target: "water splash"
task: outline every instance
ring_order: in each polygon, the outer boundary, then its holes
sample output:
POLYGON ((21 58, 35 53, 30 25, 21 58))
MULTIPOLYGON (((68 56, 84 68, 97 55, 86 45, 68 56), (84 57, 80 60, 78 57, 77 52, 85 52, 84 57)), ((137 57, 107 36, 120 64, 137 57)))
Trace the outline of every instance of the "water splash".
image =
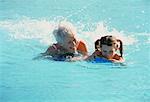
MULTIPOLYGON (((85 39, 86 42, 88 42, 88 47, 89 45, 91 49, 91 45, 93 49, 94 47, 94 43, 95 41, 103 36, 109 35, 113 35, 114 36, 118 39, 122 40, 124 45, 131 45, 137 42, 138 41, 134 35, 126 34, 124 33, 126 32, 120 31, 119 31, 116 29, 115 28, 111 29, 107 26, 106 26, 104 22, 99 22, 99 23, 91 25, 92 29, 90 28, 86 31, 82 30, 81 31, 80 33, 83 35, 78 35, 81 37, 79 38, 85 39)), ((84 28, 83 26, 82 29, 84 28)))
POLYGON ((13 21, 15 20, 1 21, 0 23, 0 27, 4 29, 9 32, 9 37, 10 35, 11 39, 16 39, 20 40, 25 39, 31 40, 33 39, 37 39, 39 42, 47 44, 50 44, 54 39, 51 33, 52 33, 53 30, 55 26, 55 22, 53 21, 42 20, 38 20, 26 18, 25 19, 19 20, 13 21))
POLYGON ((67 19, 63 17, 57 17, 52 20, 40 19, 32 19, 27 17, 23 17, 25 18, 17 20, 12 20, 0 21, 0 28, 2 28, 9 32, 11 39, 16 39, 20 40, 25 39, 30 40, 35 39, 39 41, 39 42, 47 45, 51 44, 55 42, 55 39, 52 33, 55 28, 60 24, 70 27, 70 29, 72 29, 74 33, 77 33, 77 38, 80 39, 84 39, 88 46, 93 49, 94 43, 94 41, 102 36, 107 35, 113 35, 122 40, 124 44, 125 45, 129 45, 134 43, 138 40, 133 36, 130 36, 130 34, 126 34, 122 31, 119 31, 116 29, 115 28, 111 29, 110 30, 108 26, 106 26, 104 22, 92 23, 82 24, 84 23, 78 22, 73 24, 72 22, 67 21, 67 19))

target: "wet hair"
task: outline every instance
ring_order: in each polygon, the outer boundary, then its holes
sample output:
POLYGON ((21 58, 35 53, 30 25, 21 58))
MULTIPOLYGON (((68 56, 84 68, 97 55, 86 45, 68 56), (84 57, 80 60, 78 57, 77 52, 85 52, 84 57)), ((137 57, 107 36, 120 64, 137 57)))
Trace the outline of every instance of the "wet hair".
POLYGON ((95 41, 95 50, 99 50, 98 49, 99 46, 101 49, 102 45, 113 46, 118 49, 119 49, 121 58, 123 55, 123 44, 121 40, 120 39, 116 39, 114 36, 108 35, 106 36, 104 36, 99 39, 95 41), (119 42, 120 44, 120 46, 116 43, 119 42), (97 48, 97 46, 98 46, 98 47, 97 48))
POLYGON ((57 42, 59 43, 63 43, 66 37, 69 36, 74 36, 74 35, 71 30, 72 29, 70 29, 66 27, 62 27, 64 26, 60 27, 59 27, 53 31, 53 33, 57 42))

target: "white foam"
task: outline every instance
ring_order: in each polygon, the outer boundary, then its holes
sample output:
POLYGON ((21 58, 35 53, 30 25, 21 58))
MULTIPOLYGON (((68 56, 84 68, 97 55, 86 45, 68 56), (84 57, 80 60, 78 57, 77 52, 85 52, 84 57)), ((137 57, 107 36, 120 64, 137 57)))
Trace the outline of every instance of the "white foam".
POLYGON ((66 21, 68 20, 62 20, 64 21, 59 21, 57 28, 58 27, 66 27, 66 28, 71 30, 73 34, 77 34, 77 30, 75 26, 70 22, 66 21))
POLYGON ((1 21, 0 23, 0 27, 5 29, 10 32, 10 35, 12 39, 20 39, 18 40, 25 39, 36 39, 41 42, 47 44, 49 44, 55 40, 52 35, 52 32, 55 26, 55 23, 52 21, 41 20, 29 19, 21 19, 23 20, 15 21, 11 20, 7 21, 1 21))
POLYGON ((84 31, 80 32, 82 33, 82 37, 80 34, 80 38, 86 39, 85 40, 87 43, 88 41, 88 46, 90 46, 90 48, 94 49, 94 42, 98 39, 99 39, 103 36, 108 35, 112 35, 116 37, 118 39, 119 39, 123 41, 123 45, 131 45, 137 42, 137 38, 136 40, 135 37, 132 35, 131 37, 129 34, 125 34, 123 31, 119 31, 115 29, 108 30, 108 27, 102 22, 100 22, 94 25, 96 26, 95 29, 92 31, 84 31))
POLYGON ((51 44, 55 42, 55 39, 52 33, 55 28, 60 24, 64 25, 68 27, 75 33, 77 33, 77 38, 84 39, 88 46, 93 49, 94 43, 96 40, 102 36, 107 35, 113 35, 122 40, 125 46, 126 45, 132 44, 136 42, 136 38, 135 40, 134 36, 129 36, 129 34, 125 34, 125 33, 116 29, 114 29, 108 30, 108 26, 107 26, 102 22, 96 23, 92 23, 94 24, 88 23, 89 27, 87 27, 87 24, 83 24, 80 22, 73 24, 62 17, 50 21, 45 19, 35 19, 27 18, 27 17, 20 20, 14 20, 0 21, 0 27, 10 32, 10 35, 12 39, 20 39, 18 40, 26 39, 30 40, 35 39, 44 44, 48 44, 47 45, 51 44))
POLYGON ((150 37, 148 40, 148 43, 150 43, 150 37))

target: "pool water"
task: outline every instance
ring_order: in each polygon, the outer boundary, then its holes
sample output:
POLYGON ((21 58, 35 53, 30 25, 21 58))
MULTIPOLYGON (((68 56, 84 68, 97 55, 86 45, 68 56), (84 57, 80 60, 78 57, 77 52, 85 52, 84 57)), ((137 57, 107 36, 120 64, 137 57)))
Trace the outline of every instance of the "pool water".
POLYGON ((150 0, 93 0, 35 0, 37 1, 29 0, 0 0, 0 73, 0 102, 150 102, 150 62, 150 19, 150 0), (47 49, 49 45, 55 42, 55 40, 52 34, 53 29, 57 26, 60 21, 66 22, 70 22, 74 25, 77 32, 77 37, 80 39, 84 39, 88 47, 89 53, 90 55, 94 50, 94 41, 102 35, 112 34, 123 40, 124 46, 124 55, 125 63, 121 64, 107 63, 92 63, 84 61, 70 62, 54 61, 46 59, 33 59, 36 57, 47 49))

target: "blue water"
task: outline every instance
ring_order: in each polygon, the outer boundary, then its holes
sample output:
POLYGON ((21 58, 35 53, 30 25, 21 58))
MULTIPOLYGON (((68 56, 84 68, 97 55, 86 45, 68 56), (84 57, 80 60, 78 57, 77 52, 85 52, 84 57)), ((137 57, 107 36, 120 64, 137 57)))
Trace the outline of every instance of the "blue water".
POLYGON ((150 0, 83 0, 7 0, 0 0, 0 73, 0 102, 150 102, 150 62, 150 19, 150 0), (79 62, 66 62, 52 61, 45 59, 32 60, 40 53, 45 51, 49 45, 55 42, 52 32, 54 28, 58 23, 60 21, 66 21, 66 20, 75 25, 77 29, 77 36, 82 39, 84 39, 88 46, 89 54, 93 53, 94 47, 94 42, 98 36, 109 34, 116 35, 124 41, 124 57, 126 61, 124 64, 102 63, 91 63, 83 61, 79 62))

